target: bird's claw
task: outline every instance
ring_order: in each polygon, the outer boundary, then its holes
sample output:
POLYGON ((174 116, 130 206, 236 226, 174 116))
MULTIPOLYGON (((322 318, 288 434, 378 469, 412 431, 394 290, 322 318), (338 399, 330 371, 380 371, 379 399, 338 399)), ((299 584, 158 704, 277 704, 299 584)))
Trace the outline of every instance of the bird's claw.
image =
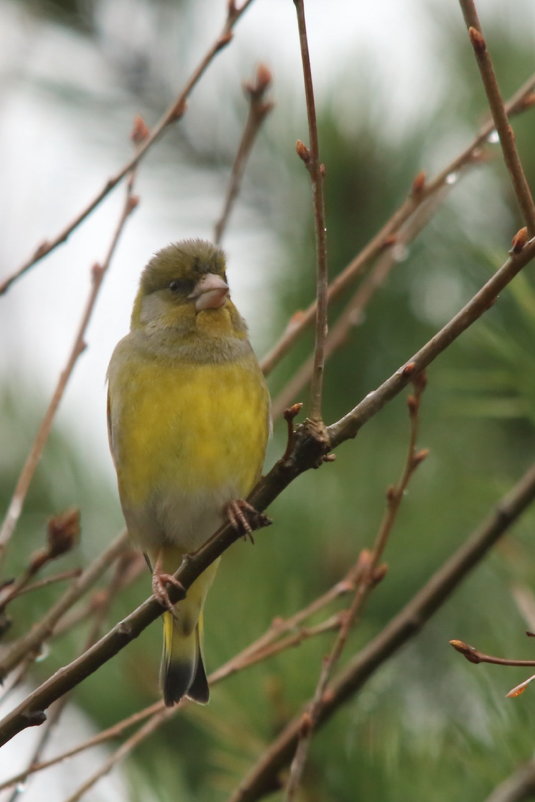
POLYGON ((236 499, 229 502, 226 508, 226 514, 229 522, 234 529, 248 539, 254 544, 253 533, 254 530, 262 527, 267 526, 271 523, 270 519, 248 502, 242 499, 236 499))
POLYGON ((181 582, 172 574, 155 570, 154 569, 152 577, 152 590, 155 597, 162 607, 166 608, 176 618, 174 606, 169 597, 166 585, 172 585, 181 590, 185 596, 185 590, 181 582))

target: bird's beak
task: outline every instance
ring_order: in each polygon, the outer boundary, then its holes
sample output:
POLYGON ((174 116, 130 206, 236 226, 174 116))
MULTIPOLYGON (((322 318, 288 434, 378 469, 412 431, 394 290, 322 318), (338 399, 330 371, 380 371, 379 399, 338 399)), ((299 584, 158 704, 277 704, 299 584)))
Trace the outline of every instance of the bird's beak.
POLYGON ((195 307, 197 311, 209 309, 217 309, 223 306, 228 296, 229 288, 225 281, 218 275, 211 273, 207 273, 202 276, 196 284, 193 291, 187 298, 195 301, 195 307))

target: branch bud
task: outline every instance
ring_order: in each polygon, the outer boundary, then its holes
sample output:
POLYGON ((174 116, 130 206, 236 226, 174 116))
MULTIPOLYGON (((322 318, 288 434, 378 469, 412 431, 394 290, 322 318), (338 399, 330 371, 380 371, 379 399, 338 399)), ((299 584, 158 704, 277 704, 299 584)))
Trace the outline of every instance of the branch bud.
POLYGON ((512 246, 510 250, 510 254, 515 254, 520 253, 526 244, 529 238, 527 226, 518 230, 512 239, 512 246))
POLYGON ((431 450, 424 448, 414 453, 412 457, 412 464, 414 468, 418 467, 428 456, 431 450))
POLYGON ((289 422, 293 420, 297 416, 301 410, 303 406, 303 402, 297 402, 285 410, 283 414, 285 420, 289 422))
POLYGON ((409 362, 403 367, 402 372, 403 376, 407 377, 413 375, 416 369, 416 364, 413 362, 409 362))
POLYGON ((259 99, 266 91, 272 83, 272 75, 269 69, 266 65, 261 63, 258 66, 256 71, 255 82, 246 82, 244 85, 244 89, 252 96, 259 99))
POLYGON ((484 38, 481 32, 477 29, 471 26, 468 30, 469 35, 472 45, 474 49, 478 55, 484 53, 486 50, 486 43, 484 38))
POLYGON ((80 513, 78 509, 74 508, 70 508, 64 512, 51 518, 48 524, 47 532, 48 550, 48 555, 51 560, 69 551, 76 543, 80 533, 80 513))
POLYGON ((301 140, 297 140, 295 148, 296 148, 296 152, 299 157, 307 166, 310 161, 310 150, 301 140))
POLYGON ((477 664, 481 662, 478 655, 477 650, 473 647, 460 640, 449 640, 450 645, 464 656, 468 660, 473 663, 477 664))
POLYGON ((149 137, 150 133, 149 129, 144 120, 142 116, 136 115, 134 118, 133 127, 131 132, 130 137, 134 145, 138 146, 141 144, 149 137))
POLYGON ((301 717, 300 726, 300 732, 302 736, 306 736, 311 730, 313 725, 313 721, 312 717, 308 711, 305 711, 301 717))
POLYGON ((388 572, 388 565, 385 563, 378 565, 374 571, 372 579, 373 581, 373 585, 375 586, 381 582, 384 579, 388 572))
POLYGON ((415 177, 412 183, 411 189, 411 193, 412 197, 417 198, 421 195, 425 187, 426 181, 426 174, 424 171, 420 171, 415 177))

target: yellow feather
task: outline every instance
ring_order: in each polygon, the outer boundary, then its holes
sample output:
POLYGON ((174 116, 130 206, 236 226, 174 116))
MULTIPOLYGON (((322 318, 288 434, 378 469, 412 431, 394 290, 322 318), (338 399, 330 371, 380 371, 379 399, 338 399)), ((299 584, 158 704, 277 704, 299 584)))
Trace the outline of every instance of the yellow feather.
MULTIPOLYGON (((109 368, 109 432, 123 510, 130 535, 149 556, 154 567, 165 573, 175 573, 185 552, 198 548, 225 519, 225 507, 233 500, 246 497, 260 475, 269 428, 269 396, 259 367, 247 339, 246 326, 227 295, 225 264, 222 252, 205 242, 189 241, 166 248, 151 261, 143 274, 132 317, 132 331, 116 346, 109 368)), ((205 597, 216 571, 216 563, 208 568, 189 589, 186 599, 177 606, 175 617, 164 613, 164 648, 162 664, 162 684, 166 703, 172 704, 185 692, 200 701, 207 701, 208 691, 201 653, 202 611, 205 597)))

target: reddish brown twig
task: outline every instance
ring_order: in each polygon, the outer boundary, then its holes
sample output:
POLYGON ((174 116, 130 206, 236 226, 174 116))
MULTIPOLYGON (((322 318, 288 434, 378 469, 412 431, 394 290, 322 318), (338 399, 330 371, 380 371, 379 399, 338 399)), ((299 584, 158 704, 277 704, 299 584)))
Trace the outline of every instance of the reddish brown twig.
POLYGON ((127 534, 122 532, 110 545, 82 574, 65 592, 60 598, 30 630, 18 640, 11 644, 2 655, 0 662, 0 678, 3 679, 27 655, 38 653, 41 646, 51 635, 57 622, 71 607, 97 580, 117 557, 121 554, 128 542, 127 534))
POLYGON ((387 491, 387 507, 373 546, 365 563, 351 604, 343 617, 341 626, 328 656, 324 659, 313 697, 302 717, 302 725, 299 731, 297 745, 290 769, 289 779, 286 788, 286 802, 292 802, 295 798, 300 785, 314 730, 319 718, 330 679, 345 647, 351 629, 354 625, 371 591, 385 575, 386 567, 380 565, 389 537, 393 529, 402 500, 413 475, 428 453, 426 450, 417 450, 416 446, 419 424, 419 413, 422 394, 425 389, 426 383, 425 374, 419 374, 413 377, 414 393, 408 397, 408 406, 410 422, 410 433, 406 461, 400 478, 397 484, 387 491))
MULTIPOLYGON (((50 519, 47 529, 47 545, 31 556, 28 565, 21 575, 12 583, 4 587, 0 593, 0 611, 4 610, 11 601, 22 593, 36 587, 40 587, 53 581, 58 581, 51 578, 29 586, 30 580, 46 565, 51 561, 63 555, 72 549, 78 539, 80 530, 80 517, 79 510, 72 508, 50 519)), ((66 575, 73 576, 73 572, 69 571, 66 575)), ((65 579, 65 573, 59 577, 65 579)))
MULTIPOLYGON (((502 658, 486 654, 460 640, 455 639, 449 641, 450 645, 464 656, 468 661, 476 664, 483 663, 498 664, 496 665, 522 667, 535 666, 535 660, 523 660, 507 658, 502 658)), ((528 686, 535 678, 534 674, 510 690, 506 695, 508 698, 514 698, 522 694, 528 686)))
POLYGON ((488 663, 507 666, 535 666, 535 660, 521 660, 498 657, 486 654, 460 640, 454 639, 449 641, 450 645, 464 656, 469 662, 477 664, 482 663, 488 663))
POLYGON ((505 163, 510 174, 514 191, 530 236, 535 235, 535 205, 533 199, 516 146, 514 133, 509 122, 508 115, 499 88, 492 61, 485 39, 483 35, 474 0, 460 0, 461 6, 476 59, 479 69, 496 130, 498 133, 505 163))
MULTIPOLYGON (((406 199, 390 218, 338 276, 331 281, 327 294, 329 303, 339 297, 361 272, 368 263, 377 256, 392 239, 401 226, 413 213, 418 206, 433 195, 456 180, 468 166, 481 160, 481 149, 495 125, 492 120, 483 126, 478 134, 468 146, 460 153, 439 173, 433 179, 420 184, 416 193, 414 181, 406 199)), ((286 329, 276 343, 261 361, 263 372, 268 375, 308 327, 314 322, 316 313, 316 301, 305 310, 293 315, 286 329)), ((535 75, 529 78, 510 99, 505 107, 510 115, 519 113, 533 106, 533 90, 535 86, 535 75)))
POLYGON ((138 147, 133 157, 126 162, 120 170, 108 179, 102 188, 80 213, 54 238, 41 243, 25 263, 17 270, 0 283, 0 294, 4 294, 16 280, 59 245, 67 240, 70 235, 120 182, 132 171, 168 127, 182 117, 186 109, 186 101, 214 58, 232 39, 234 26, 254 0, 245 0, 239 8, 233 0, 227 3, 227 15, 221 31, 191 75, 183 88, 144 140, 138 147))
POLYGON ((244 84, 244 88, 249 100, 249 111, 242 136, 232 168, 223 208, 221 215, 214 227, 214 243, 220 244, 226 226, 235 201, 239 193, 244 172, 252 149, 263 122, 273 107, 273 102, 265 100, 265 96, 271 85, 272 78, 270 72, 266 66, 260 64, 256 72, 256 83, 249 82, 244 84))
MULTIPOLYGON (((293 615, 286 619, 275 619, 265 633, 211 674, 209 678, 210 685, 214 685, 235 673, 282 652, 299 644, 306 639, 339 627, 341 622, 339 613, 312 627, 302 627, 303 622, 329 605, 339 597, 353 592, 367 562, 362 555, 341 581, 293 615)), ((164 721, 159 715, 164 709, 163 702, 158 702, 138 712, 76 746, 48 760, 33 764, 29 773, 34 773, 63 761, 92 747, 119 736, 127 729, 152 716, 158 717, 158 725, 164 721)), ((0 791, 19 783, 25 778, 27 772, 22 772, 0 783, 0 791)), ((137 736, 131 749, 140 742, 137 736)), ((170 715, 179 708, 168 710, 170 715)), ((151 726, 145 736, 153 731, 151 726)), ((124 578, 124 573, 121 569, 120 575, 124 578)))
POLYGON ((328 427, 328 434, 333 449, 346 438, 354 437, 365 422, 374 415, 411 380, 411 376, 423 370, 465 330, 491 307, 502 290, 522 268, 526 264, 535 256, 535 239, 531 239, 520 252, 511 254, 509 258, 493 275, 462 309, 401 368, 378 388, 367 395, 356 407, 335 423, 328 427))
MULTIPOLYGON (((41 756, 49 741, 53 730, 57 725, 62 714, 70 699, 70 694, 68 693, 55 702, 51 709, 45 725, 27 763, 26 769, 22 772, 17 784, 26 784, 34 766, 40 761, 41 756)), ((119 559, 102 604, 94 608, 93 620, 82 652, 91 646, 99 637, 112 601, 123 586, 123 561, 119 559)), ((19 795, 18 787, 16 787, 8 802, 15 802, 19 795)))
MULTIPOLYGON (((495 510, 450 557, 381 632, 360 651, 333 684, 325 698, 316 727, 322 726, 342 707, 344 703, 362 687, 370 676, 405 643, 420 631, 430 617, 435 613, 470 572, 535 499, 535 465, 532 465, 511 491, 499 501, 495 510)), ((231 797, 229 802, 254 802, 270 792, 280 787, 280 773, 291 759, 297 744, 301 725, 301 714, 290 722, 262 755, 259 760, 231 797)))
MULTIPOLYGON (((373 268, 361 283, 328 333, 325 346, 325 360, 330 359, 333 354, 348 342, 351 330, 357 327, 364 319, 364 312, 374 295, 383 284, 398 261, 400 249, 404 249, 418 234, 425 226, 450 187, 446 185, 442 191, 437 193, 415 211, 413 215, 401 226, 386 251, 377 258, 373 268)), ((310 380, 313 369, 313 357, 309 355, 272 402, 272 415, 275 420, 299 395, 310 380)))
POLYGON ((327 332, 328 282, 326 224, 325 220, 324 179, 325 168, 320 159, 316 111, 305 16, 304 0, 293 0, 296 10, 303 72, 310 144, 309 148, 298 140, 296 148, 309 173, 311 181, 316 251, 316 310, 314 360, 312 375, 310 411, 309 418, 315 425, 322 425, 322 414, 323 385, 325 362, 324 350, 327 332))
POLYGON ((91 287, 67 361, 60 375, 51 399, 17 481, 0 532, 0 565, 4 557, 7 545, 14 531, 22 511, 29 488, 50 433, 55 416, 69 380, 79 357, 86 348, 85 335, 96 304, 99 293, 124 228, 129 217, 138 204, 138 198, 133 194, 134 172, 130 172, 125 199, 108 251, 102 264, 94 264, 91 269, 91 287))

